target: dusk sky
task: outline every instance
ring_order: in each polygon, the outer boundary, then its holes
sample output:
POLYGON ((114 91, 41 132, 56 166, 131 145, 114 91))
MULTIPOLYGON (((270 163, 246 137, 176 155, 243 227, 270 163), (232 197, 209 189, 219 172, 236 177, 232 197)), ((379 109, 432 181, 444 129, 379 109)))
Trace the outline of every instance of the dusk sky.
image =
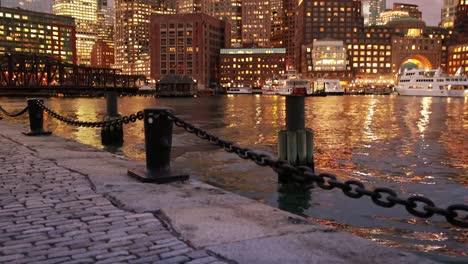
MULTIPOLYGON (((423 12, 423 20, 429 25, 437 25, 440 21, 440 17, 442 4, 443 0, 387 0, 387 8, 391 8, 394 2, 398 2, 414 4, 419 5, 420 10, 423 12)), ((37 10, 46 9, 44 11, 48 11, 49 8, 51 13, 51 8, 53 0, 0 0, 4 5, 9 6, 14 5, 18 6, 20 2, 24 8, 29 9, 37 10)))

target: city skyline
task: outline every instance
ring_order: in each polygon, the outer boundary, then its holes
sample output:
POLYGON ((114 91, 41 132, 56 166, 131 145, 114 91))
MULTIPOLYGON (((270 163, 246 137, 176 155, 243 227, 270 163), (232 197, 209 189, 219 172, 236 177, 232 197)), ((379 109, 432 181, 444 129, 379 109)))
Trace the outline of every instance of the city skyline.
MULTIPOLYGON (((418 5, 423 14, 423 19, 428 25, 435 26, 440 22, 441 15, 441 11, 443 0, 387 0, 387 8, 391 8, 395 2, 399 3, 399 2, 403 3, 414 4, 418 5)), ((27 9, 50 13, 52 13, 52 4, 53 0, 0 0, 3 6, 15 7, 18 6, 27 9)), ((110 0, 111 4, 113 4, 114 0, 110 0)))

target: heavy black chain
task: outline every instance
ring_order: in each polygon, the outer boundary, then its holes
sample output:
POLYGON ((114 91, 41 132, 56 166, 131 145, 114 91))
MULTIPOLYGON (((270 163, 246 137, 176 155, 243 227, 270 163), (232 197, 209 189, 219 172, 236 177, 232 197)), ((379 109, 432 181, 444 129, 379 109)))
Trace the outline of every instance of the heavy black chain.
POLYGON ((2 107, 0 105, 0 111, 6 115, 7 116, 12 117, 16 117, 20 116, 28 111, 28 106, 27 106, 22 110, 16 113, 11 113, 7 111, 2 107))
POLYGON ((83 127, 103 127, 127 124, 131 122, 135 122, 144 118, 144 112, 140 111, 134 114, 128 116, 120 117, 113 119, 97 122, 89 122, 76 120, 66 117, 60 115, 52 110, 46 106, 40 101, 36 101, 37 105, 46 112, 53 117, 61 121, 74 126, 83 127))
POLYGON ((404 206, 409 213, 420 218, 429 218, 435 215, 439 215, 444 216, 449 223, 457 227, 468 228, 468 205, 464 204, 457 204, 451 205, 445 208, 436 207, 433 201, 423 196, 413 195, 406 199, 400 198, 396 192, 389 188, 376 188, 373 190, 367 190, 362 182, 355 180, 350 180, 343 182, 339 181, 335 175, 328 173, 315 174, 312 169, 306 166, 294 166, 283 160, 276 160, 265 154, 259 154, 248 148, 242 148, 229 141, 224 140, 205 131, 181 119, 167 111, 168 118, 173 121, 175 125, 182 128, 186 131, 208 141, 213 144, 223 148, 225 151, 236 154, 243 159, 249 159, 261 166, 269 166, 278 173, 291 175, 295 182, 308 189, 314 188, 315 185, 324 190, 331 190, 335 188, 339 189, 347 196, 355 199, 367 196, 377 205, 382 207, 389 208, 398 205, 404 206))

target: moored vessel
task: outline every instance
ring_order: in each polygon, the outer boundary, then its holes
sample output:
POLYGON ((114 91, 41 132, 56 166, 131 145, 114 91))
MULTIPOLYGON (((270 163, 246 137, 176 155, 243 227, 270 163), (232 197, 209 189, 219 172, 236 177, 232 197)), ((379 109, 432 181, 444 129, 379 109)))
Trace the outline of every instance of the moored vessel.
POLYGON ((468 97, 468 76, 462 74, 462 68, 459 69, 455 75, 451 76, 443 73, 441 68, 435 70, 415 69, 407 70, 400 74, 397 81, 396 90, 399 95, 410 96, 425 96, 448 97, 468 97))
POLYGON ((227 94, 252 94, 252 87, 247 85, 240 85, 236 87, 233 87, 227 88, 227 94))
POLYGON ((285 79, 280 79, 278 85, 279 83, 279 88, 278 90, 280 95, 301 95, 306 96, 310 90, 310 80, 300 78, 300 75, 294 70, 288 70, 286 74, 285 75, 285 79))
POLYGON ((341 84, 339 79, 318 79, 313 82, 312 89, 312 93, 314 94, 335 95, 342 95, 344 94, 344 90, 341 84))
POLYGON ((277 95, 279 92, 279 83, 278 79, 274 78, 272 78, 266 80, 264 85, 261 90, 263 96, 264 95, 277 95))

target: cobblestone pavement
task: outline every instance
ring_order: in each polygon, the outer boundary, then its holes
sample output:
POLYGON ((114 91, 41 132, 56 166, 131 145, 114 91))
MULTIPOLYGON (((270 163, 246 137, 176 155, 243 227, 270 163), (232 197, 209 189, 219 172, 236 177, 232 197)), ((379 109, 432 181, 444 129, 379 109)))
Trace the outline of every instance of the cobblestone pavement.
POLYGON ((164 226, 162 222, 150 213, 135 213, 123 211, 115 206, 103 196, 94 192, 86 176, 58 166, 51 161, 39 159, 32 151, 0 135, 0 263, 162 263, 187 263, 194 264, 217 263, 227 263, 211 255, 207 251, 194 249, 179 239, 164 226))

